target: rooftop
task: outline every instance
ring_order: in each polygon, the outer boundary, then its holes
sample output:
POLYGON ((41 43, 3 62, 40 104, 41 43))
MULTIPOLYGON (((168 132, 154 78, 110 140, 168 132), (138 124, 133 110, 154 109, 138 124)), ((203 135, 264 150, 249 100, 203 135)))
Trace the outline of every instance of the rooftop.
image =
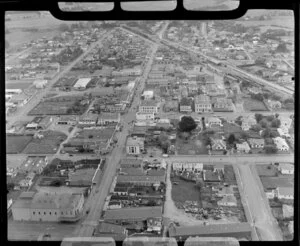
POLYGON ((121 183, 136 182, 154 182, 152 183, 159 182, 165 182, 165 180, 164 176, 154 176, 142 175, 138 176, 128 175, 119 175, 117 178, 117 183, 121 183))
POLYGON ((162 217, 162 207, 158 206, 153 206, 155 207, 145 207, 129 208, 125 208, 114 210, 108 210, 105 212, 104 219, 107 220, 127 220, 127 219, 131 220, 138 219, 142 220, 146 220, 149 218, 153 218, 162 217))
POLYGON ((141 106, 152 106, 157 107, 157 103, 158 104, 156 101, 152 100, 145 100, 141 101, 140 107, 141 106))

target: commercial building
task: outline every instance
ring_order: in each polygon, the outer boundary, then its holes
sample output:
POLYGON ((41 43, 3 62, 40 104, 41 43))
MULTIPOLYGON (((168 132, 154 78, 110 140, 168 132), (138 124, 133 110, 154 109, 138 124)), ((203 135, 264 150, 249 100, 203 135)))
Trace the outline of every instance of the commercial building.
POLYGON ((102 113, 98 116, 97 125, 105 125, 116 124, 120 122, 120 113, 102 113))
POLYGON ((153 99, 154 96, 154 92, 151 90, 146 90, 148 91, 144 91, 142 96, 143 96, 145 100, 149 100, 153 99))
POLYGON ((155 116, 154 113, 147 113, 141 112, 137 112, 136 115, 136 120, 139 121, 143 121, 141 122, 148 121, 154 121, 155 116))
POLYGON ((165 177, 161 175, 162 176, 155 176, 141 175, 137 176, 127 175, 119 175, 117 178, 117 183, 120 184, 131 184, 137 186, 153 186, 158 188, 161 184, 161 183, 165 183, 165 177))
POLYGON ((211 112, 212 110, 212 105, 210 101, 210 97, 206 95, 199 95, 194 98, 195 107, 195 111, 196 113, 211 112))
POLYGON ((78 80, 73 87, 75 88, 73 89, 86 89, 87 86, 91 80, 91 78, 82 78, 78 79, 78 80))
POLYGON ((144 140, 143 138, 133 137, 129 137, 127 140, 126 146, 126 150, 127 154, 132 155, 136 155, 141 154, 144 150, 144 140))
POLYGON ((38 192, 23 192, 20 196, 15 202, 12 206, 12 214, 14 220, 23 221, 70 221, 70 222, 79 220, 83 209, 84 199, 83 194, 79 194, 59 193, 61 194, 38 192))
POLYGON ((158 111, 158 103, 156 101, 152 100, 143 100, 139 106, 139 112, 144 113, 157 113, 158 111))

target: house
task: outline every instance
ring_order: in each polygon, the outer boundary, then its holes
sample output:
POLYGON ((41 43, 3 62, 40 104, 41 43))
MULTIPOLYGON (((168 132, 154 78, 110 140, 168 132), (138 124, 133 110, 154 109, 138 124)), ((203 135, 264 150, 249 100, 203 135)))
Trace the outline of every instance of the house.
POLYGON ((233 104, 232 99, 222 98, 218 97, 214 97, 212 100, 212 104, 214 109, 214 111, 233 111, 233 104))
POLYGON ((279 109, 283 106, 282 105, 280 101, 268 100, 267 99, 267 103, 271 109, 279 109))
POLYGON ((276 190, 276 195, 278 199, 282 199, 293 200, 294 198, 294 189, 291 187, 277 187, 276 190))
POLYGON ((78 79, 76 83, 75 83, 73 87, 75 88, 73 89, 78 89, 78 90, 82 89, 86 89, 87 86, 91 80, 91 78, 82 78, 78 79))
POLYGON ((144 150, 144 138, 133 137, 129 137, 127 140, 126 145, 126 150, 127 154, 132 155, 137 155, 141 154, 144 150))
POLYGON ((283 204, 282 207, 283 214, 283 218, 292 218, 294 215, 294 206, 289 205, 285 204, 283 204))
POLYGON ((264 139, 250 138, 247 139, 248 142, 252 152, 256 151, 257 152, 262 151, 264 148, 265 143, 264 139))
POLYGON ((233 237, 238 239, 245 238, 251 238, 252 228, 250 224, 246 222, 237 223, 215 224, 204 225, 188 226, 180 226, 178 227, 172 224, 169 229, 169 237, 175 238, 178 241, 183 241, 190 237, 197 237, 195 236, 204 237, 233 237))
POLYGON ((210 97, 206 95, 199 95, 194 98, 195 107, 195 111, 196 113, 211 112, 212 110, 212 105, 210 101, 210 97))
POLYGON ((149 100, 153 99, 154 95, 154 94, 153 90, 146 90, 148 91, 144 91, 142 95, 143 96, 145 100, 149 100))
POLYGON ((289 163, 280 163, 279 162, 278 169, 281 173, 282 174, 289 174, 293 175, 294 173, 294 165, 289 163))
POLYGON ((241 127, 243 131, 248 131, 251 127, 252 126, 256 124, 257 124, 256 119, 254 117, 250 116, 246 117, 243 117, 242 119, 242 123, 241 127))
POLYGON ((215 117, 207 117, 206 119, 208 127, 221 126, 222 126, 222 122, 219 118, 215 117))
POLYGON ((119 201, 110 201, 107 206, 107 209, 111 209, 111 210, 115 209, 119 209, 122 208, 122 203, 119 201))
POLYGON ((170 122, 170 119, 159 119, 158 121, 157 119, 156 127, 167 128, 173 127, 172 126, 170 122))
POLYGON ((286 142, 286 140, 280 137, 275 137, 277 138, 273 138, 274 144, 275 144, 278 151, 287 152, 289 151, 289 146, 286 142))
POLYGON ((226 149, 226 145, 225 141, 221 139, 211 138, 211 150, 214 151, 219 151, 223 153, 223 151, 227 150, 226 149))
POLYGON ((221 180, 220 176, 218 172, 214 172, 210 170, 203 170, 203 179, 205 182, 212 183, 219 183, 221 180))
POLYGON ((103 112, 98 116, 97 125, 104 126, 106 126, 112 124, 116 124, 120 122, 120 113, 109 113, 103 112))
POLYGON ((179 105, 177 101, 173 100, 169 100, 165 102, 164 107, 164 111, 168 112, 172 111, 173 112, 178 112, 178 109, 179 105))
POLYGON ((158 111, 158 103, 156 101, 152 100, 143 100, 139 106, 139 112, 144 113, 157 113, 158 111))
POLYGON ((232 207, 233 206, 237 206, 237 200, 234 195, 227 195, 229 196, 224 196, 222 199, 217 202, 218 206, 228 206, 232 207))
POLYGON ((218 197, 233 196, 234 194, 233 186, 229 186, 227 187, 226 186, 222 187, 223 188, 217 190, 217 195, 218 197))
POLYGON ((279 133, 280 137, 284 137, 289 138, 291 137, 287 128, 288 127, 283 126, 279 128, 277 128, 277 132, 279 133))
POLYGON ((203 163, 186 162, 173 162, 172 165, 173 170, 176 171, 188 171, 199 172, 203 171, 203 163))
POLYGON ((150 113, 146 112, 137 112, 136 115, 136 119, 137 121, 146 122, 153 122, 155 118, 154 112, 150 113))
POLYGON ((235 121, 237 117, 233 115, 230 115, 226 116, 226 121, 231 124, 235 124, 235 121))
POLYGON ((116 224, 129 223, 146 222, 148 218, 162 218, 162 207, 158 206, 153 206, 155 207, 144 207, 128 208, 124 208, 116 210, 109 210, 105 212, 104 217, 104 221, 107 223, 112 223, 116 224))
POLYGON ((45 88, 48 82, 47 80, 35 80, 33 83, 33 84, 37 89, 41 89, 45 88))
POLYGON ((161 234, 162 226, 162 219, 160 218, 150 218, 148 219, 147 220, 147 232, 154 232, 158 234, 161 234))
POLYGON ((288 117, 283 115, 279 115, 278 119, 279 119, 281 124, 280 125, 280 126, 284 126, 288 128, 290 128, 292 123, 292 119, 288 117))
POLYGON ((35 192, 29 191, 31 192, 23 192, 20 196, 18 200, 16 200, 12 206, 12 211, 13 219, 19 221, 65 221, 74 222, 80 219, 83 208, 84 201, 84 197, 82 193, 75 194, 65 193, 55 193, 35 192))
POLYGON ((83 127, 87 127, 96 126, 97 121, 98 117, 98 115, 94 114, 86 114, 88 115, 84 115, 79 117, 79 121, 78 122, 79 126, 83 127))
POLYGON ((247 142, 246 141, 240 144, 241 143, 238 143, 236 144, 237 152, 240 153, 249 153, 250 149, 250 148, 247 142))
POLYGON ((265 193, 267 198, 270 199, 274 199, 275 195, 275 189, 270 188, 266 190, 265 193))
POLYGON ((68 116, 60 116, 57 122, 56 123, 56 124, 61 125, 70 125, 74 126, 76 125, 78 120, 76 116, 66 115, 68 116))
POLYGON ((114 194, 120 196, 127 196, 128 194, 128 187, 115 187, 113 193, 114 194))
POLYGON ((220 172, 224 174, 224 168, 225 168, 224 164, 220 163, 216 163, 218 164, 215 164, 213 168, 213 172, 220 172))
POLYGON ((128 232, 124 226, 103 222, 100 222, 98 226, 96 228, 93 234, 94 237, 107 237, 112 238, 116 241, 124 241, 128 234, 128 232))
POLYGON ((194 111, 192 109, 193 101, 192 99, 187 97, 183 97, 180 102, 180 112, 190 112, 194 111))

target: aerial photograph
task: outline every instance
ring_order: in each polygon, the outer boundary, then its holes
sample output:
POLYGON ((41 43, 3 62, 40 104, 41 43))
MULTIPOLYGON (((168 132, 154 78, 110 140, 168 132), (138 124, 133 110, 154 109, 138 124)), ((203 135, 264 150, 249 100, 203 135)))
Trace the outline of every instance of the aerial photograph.
MULTIPOLYGON (((132 245, 140 238, 148 238, 148 245, 156 245, 157 241, 176 246, 178 242, 192 242, 196 240, 219 240, 223 238, 233 238, 238 241, 291 241, 294 237, 294 108, 295 104, 294 21, 293 10, 249 10, 240 19, 224 20, 187 20, 65 21, 56 19, 47 11, 5 11, 5 83, 7 222, 9 241, 63 241, 69 246, 67 238, 89 238, 110 245, 121 240, 126 245, 132 245)), ((215 8, 232 9, 238 6, 239 1, 215 0, 215 8)), ((194 0, 186 0, 186 9, 214 9, 213 5, 196 5, 194 0)), ((76 3, 66 3, 61 7, 67 11, 80 11, 84 8, 76 3)), ((114 6, 106 6, 106 12, 114 6)))

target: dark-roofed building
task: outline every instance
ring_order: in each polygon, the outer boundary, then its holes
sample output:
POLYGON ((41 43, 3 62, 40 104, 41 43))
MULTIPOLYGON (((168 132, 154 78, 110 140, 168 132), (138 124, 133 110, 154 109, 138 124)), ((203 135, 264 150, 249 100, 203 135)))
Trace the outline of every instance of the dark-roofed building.
POLYGON ((156 207, 146 207, 128 208, 124 208, 116 210, 107 210, 104 215, 104 221, 108 223, 112 223, 121 224, 125 222, 138 222, 147 221, 147 219, 152 218, 161 218, 162 216, 162 207, 158 206, 154 206, 156 207))
POLYGON ((121 168, 120 173, 118 174, 126 175, 137 176, 141 176, 145 175, 145 173, 143 169, 142 168, 138 168, 131 167, 127 168, 121 168))
POLYGON ((243 238, 251 238, 251 233, 252 229, 249 223, 243 222, 245 223, 218 224, 213 224, 202 226, 204 225, 194 226, 183 226, 177 227, 173 225, 169 228, 169 235, 170 237, 174 237, 178 240, 184 241, 185 240, 189 237, 193 237, 197 236, 202 237, 233 237, 238 239, 243 238))
POLYGON ((120 167, 123 168, 129 168, 131 167, 138 168, 142 166, 143 161, 142 159, 132 158, 125 158, 120 160, 120 167))
POLYGON ((165 177, 163 176, 149 176, 145 175, 141 176, 121 175, 120 174, 117 178, 117 183, 122 184, 120 183, 127 184, 131 184, 139 186, 154 186, 158 188, 160 185, 160 184, 165 182, 165 177))
POLYGON ((111 237, 115 240, 118 241, 122 241, 127 237, 128 231, 123 226, 109 223, 101 222, 97 227, 94 232, 93 236, 98 237, 111 237))

